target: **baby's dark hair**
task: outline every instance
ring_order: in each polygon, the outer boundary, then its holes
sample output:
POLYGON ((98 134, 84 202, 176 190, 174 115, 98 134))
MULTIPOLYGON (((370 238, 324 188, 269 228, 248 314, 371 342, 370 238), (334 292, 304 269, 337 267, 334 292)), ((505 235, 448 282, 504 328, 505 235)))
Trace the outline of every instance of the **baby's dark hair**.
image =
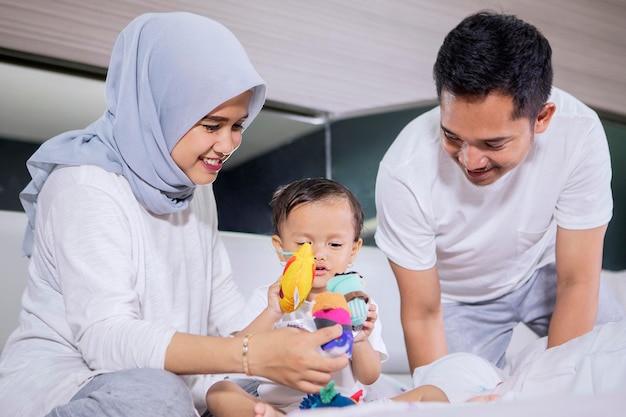
POLYGON ((550 44, 536 27, 514 16, 491 11, 483 11, 467 17, 447 35, 439 51, 434 67, 433 74, 439 99, 443 89, 457 96, 483 98, 493 91, 512 97, 514 105, 513 118, 527 117, 532 121, 537 117, 550 94, 553 78, 550 44))
POLYGON ((355 236, 354 241, 358 241, 361 236, 361 232, 363 227, 364 215, 362 207, 356 196, 345 186, 335 181, 322 178, 308 178, 294 181, 286 185, 279 187, 274 193, 270 203, 272 209, 273 223, 273 229, 275 234, 279 234, 279 226, 284 223, 290 212, 297 206, 301 204, 336 199, 346 199, 349 203, 353 213, 353 224, 355 232, 355 236))

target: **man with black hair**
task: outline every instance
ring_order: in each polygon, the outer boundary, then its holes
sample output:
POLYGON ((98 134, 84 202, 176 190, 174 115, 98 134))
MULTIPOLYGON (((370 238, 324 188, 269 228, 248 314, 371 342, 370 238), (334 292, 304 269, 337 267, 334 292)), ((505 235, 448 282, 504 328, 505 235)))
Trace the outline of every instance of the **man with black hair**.
POLYGON ((434 76, 440 105, 409 123, 394 141, 380 164, 376 187, 377 217, 376 243, 388 256, 399 287, 401 298, 401 316, 411 371, 451 352, 474 352, 502 368, 513 327, 521 321, 539 335, 548 335, 548 347, 556 346, 591 330, 595 323, 619 320, 623 315, 616 302, 599 286, 604 235, 612 214, 611 169, 607 138, 597 114, 574 97, 552 86, 551 48, 546 38, 533 26, 511 15, 481 11, 466 18, 445 37, 434 66, 434 76))

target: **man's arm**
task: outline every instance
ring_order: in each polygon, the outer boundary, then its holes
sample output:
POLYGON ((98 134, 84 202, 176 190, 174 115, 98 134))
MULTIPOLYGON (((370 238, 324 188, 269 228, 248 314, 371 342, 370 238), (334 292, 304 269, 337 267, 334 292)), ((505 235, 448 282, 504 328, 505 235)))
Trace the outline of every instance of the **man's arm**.
POLYGON ((557 228, 556 247, 557 294, 553 315, 548 334, 548 347, 553 347, 564 343, 589 331, 593 328, 597 313, 604 237, 608 225, 585 230, 570 230, 561 228, 557 228))
POLYGON ((436 267, 423 271, 417 271, 405 269, 390 261, 391 267, 397 281, 400 295, 401 305, 400 311, 411 374, 416 367, 425 365, 445 355, 447 351, 440 297, 440 289, 438 273, 436 267))

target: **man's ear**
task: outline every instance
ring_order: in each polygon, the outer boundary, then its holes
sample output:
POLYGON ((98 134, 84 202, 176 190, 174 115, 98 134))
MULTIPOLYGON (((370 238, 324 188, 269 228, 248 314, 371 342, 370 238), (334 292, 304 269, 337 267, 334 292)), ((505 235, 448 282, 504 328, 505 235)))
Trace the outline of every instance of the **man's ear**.
POLYGON ((556 111, 556 105, 551 102, 547 102, 542 108, 535 122, 534 129, 534 133, 538 134, 542 133, 546 131, 553 116, 556 111))
POLYGON ((282 242, 279 236, 277 235, 273 235, 271 239, 272 245, 274 246, 275 250, 280 262, 286 262, 285 256, 279 252, 284 250, 283 247, 282 242))

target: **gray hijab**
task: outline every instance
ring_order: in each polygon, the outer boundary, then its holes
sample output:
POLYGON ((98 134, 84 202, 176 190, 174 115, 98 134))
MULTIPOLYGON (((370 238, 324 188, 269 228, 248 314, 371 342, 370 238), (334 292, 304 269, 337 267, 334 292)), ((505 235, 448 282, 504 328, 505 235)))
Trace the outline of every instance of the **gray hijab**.
POLYGON ((265 83, 253 67, 241 44, 227 28, 211 19, 190 13, 177 12, 173 13, 149 13, 137 17, 120 33, 113 49, 105 85, 107 109, 102 117, 84 129, 66 132, 48 140, 32 155, 27 164, 32 180, 20 194, 21 201, 29 220, 23 245, 23 253, 28 256, 32 255, 33 235, 38 195, 50 173, 58 166, 95 165, 124 176, 128 181, 136 198, 142 205, 155 214, 170 213, 186 209, 196 187, 170 157, 170 152, 182 136, 204 116, 226 101, 252 88, 253 94, 245 127, 257 116, 265 100, 265 83))

